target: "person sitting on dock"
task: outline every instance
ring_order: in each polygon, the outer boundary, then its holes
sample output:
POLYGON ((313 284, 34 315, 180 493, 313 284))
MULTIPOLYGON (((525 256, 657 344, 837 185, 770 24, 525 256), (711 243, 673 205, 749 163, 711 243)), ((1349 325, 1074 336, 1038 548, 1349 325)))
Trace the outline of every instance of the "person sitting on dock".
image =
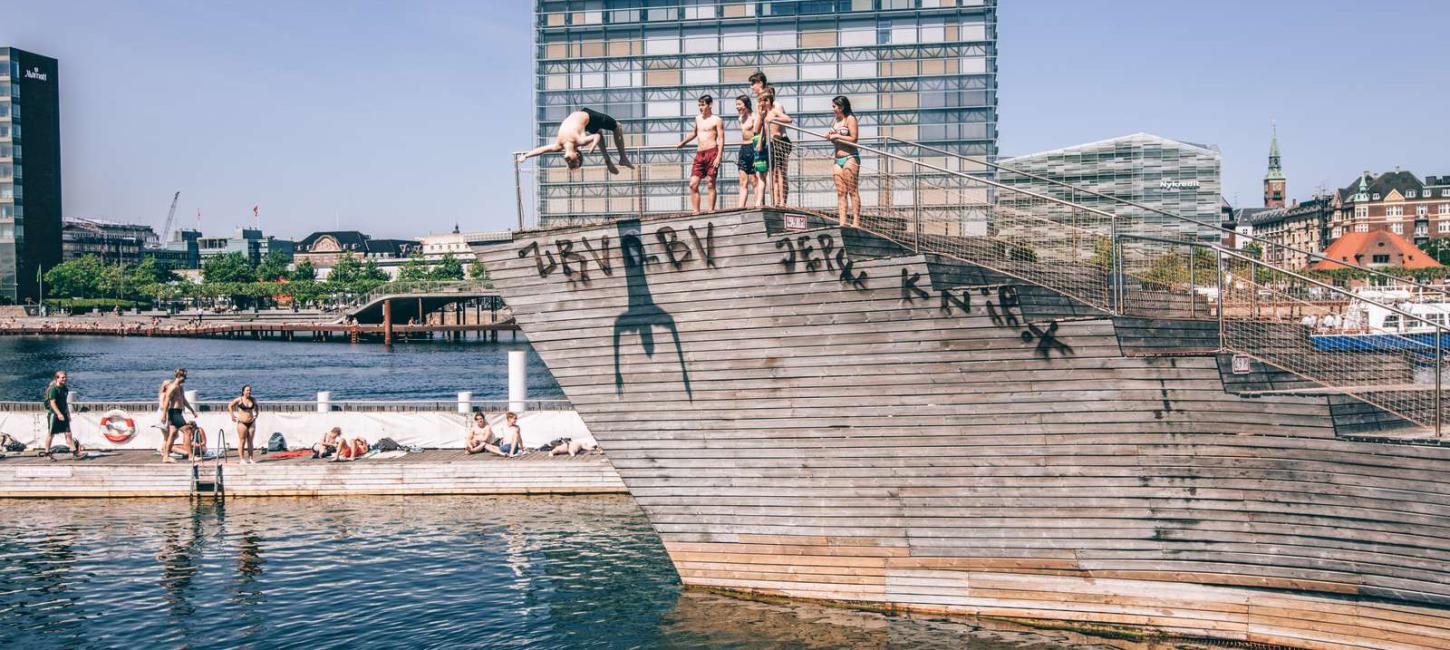
POLYGON ((499 436, 500 440, 498 448, 503 455, 516 456, 522 454, 524 449, 523 444, 521 430, 517 423, 519 416, 515 413, 511 411, 505 413, 506 422, 503 427, 503 433, 499 436))
POLYGON ((619 153, 619 164, 633 168, 626 155, 624 134, 615 118, 588 108, 584 108, 570 114, 560 123, 554 143, 539 147, 518 157, 518 162, 550 152, 563 151, 566 164, 569 169, 578 169, 583 165, 582 149, 586 148, 592 152, 595 148, 600 151, 610 174, 618 174, 619 170, 609 156, 607 145, 600 146, 601 130, 610 130, 619 153))
POLYGON ((342 437, 342 431, 340 427, 334 427, 325 433, 322 439, 313 446, 313 458, 327 458, 337 453, 339 444, 343 442, 342 437))
POLYGON ((503 456, 505 454, 497 447, 494 435, 491 428, 487 423, 484 413, 480 410, 474 410, 472 422, 469 426, 465 444, 465 452, 471 455, 485 452, 503 456))

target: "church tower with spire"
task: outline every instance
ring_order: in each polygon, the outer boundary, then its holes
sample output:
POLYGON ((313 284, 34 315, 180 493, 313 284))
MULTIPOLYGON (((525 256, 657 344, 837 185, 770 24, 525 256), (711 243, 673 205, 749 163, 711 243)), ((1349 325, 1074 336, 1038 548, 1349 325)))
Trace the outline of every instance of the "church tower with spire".
POLYGON ((1285 207, 1286 187, 1286 180, 1281 167, 1280 154, 1277 139, 1277 131, 1275 125, 1271 139, 1267 174, 1264 179, 1264 207, 1269 208, 1281 208, 1285 207))

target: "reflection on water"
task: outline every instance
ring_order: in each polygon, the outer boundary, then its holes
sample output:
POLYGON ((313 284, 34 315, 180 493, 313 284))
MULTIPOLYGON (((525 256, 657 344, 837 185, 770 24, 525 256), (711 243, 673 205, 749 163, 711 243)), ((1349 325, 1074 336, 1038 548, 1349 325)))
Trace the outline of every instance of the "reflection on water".
POLYGON ((387 648, 409 647, 646 648, 852 648, 932 647, 1015 648, 1081 647, 1080 641, 1059 633, 991 632, 966 622, 911 619, 798 604, 765 604, 681 590, 665 553, 640 510, 626 497, 576 498, 380 498, 236 499, 223 504, 174 500, 100 501, 0 501, 0 647, 387 648))

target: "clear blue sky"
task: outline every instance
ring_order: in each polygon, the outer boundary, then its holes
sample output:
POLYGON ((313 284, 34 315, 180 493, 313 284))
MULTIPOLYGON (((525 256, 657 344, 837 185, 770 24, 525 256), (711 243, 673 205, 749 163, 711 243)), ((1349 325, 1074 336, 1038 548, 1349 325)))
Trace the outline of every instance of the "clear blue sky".
MULTIPOLYGON (((338 225, 382 236, 409 236, 452 229, 504 229, 514 221, 510 151, 527 147, 531 117, 530 10, 528 1, 374 1, 0 0, 0 42, 61 59, 66 214, 161 225, 173 191, 183 191, 177 218, 216 234, 245 223, 260 204, 264 229, 289 238, 338 225)), ((1450 175, 1450 74, 1450 3, 1433 0, 1386 1, 1372 5, 1344 0, 1170 2, 1139 0, 1002 0, 1000 10, 1000 146, 1004 155, 1026 153, 1141 131, 1222 147, 1226 196, 1242 205, 1258 205, 1271 122, 1277 120, 1291 196, 1304 199, 1318 186, 1342 186, 1363 169, 1386 170, 1398 165, 1422 175, 1450 175)))

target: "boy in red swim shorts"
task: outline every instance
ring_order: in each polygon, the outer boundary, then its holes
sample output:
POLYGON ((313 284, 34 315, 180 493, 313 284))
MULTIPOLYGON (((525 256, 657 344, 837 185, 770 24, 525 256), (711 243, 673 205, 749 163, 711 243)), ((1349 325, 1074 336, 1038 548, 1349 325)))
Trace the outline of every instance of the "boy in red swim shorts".
POLYGON ((681 148, 693 140, 697 140, 697 150, 691 169, 690 190, 692 214, 701 214, 699 186, 702 178, 708 181, 708 210, 715 211, 717 202, 716 180, 724 144, 723 120, 712 112, 713 98, 707 94, 698 99, 699 113, 695 119, 694 128, 676 147, 681 148))

